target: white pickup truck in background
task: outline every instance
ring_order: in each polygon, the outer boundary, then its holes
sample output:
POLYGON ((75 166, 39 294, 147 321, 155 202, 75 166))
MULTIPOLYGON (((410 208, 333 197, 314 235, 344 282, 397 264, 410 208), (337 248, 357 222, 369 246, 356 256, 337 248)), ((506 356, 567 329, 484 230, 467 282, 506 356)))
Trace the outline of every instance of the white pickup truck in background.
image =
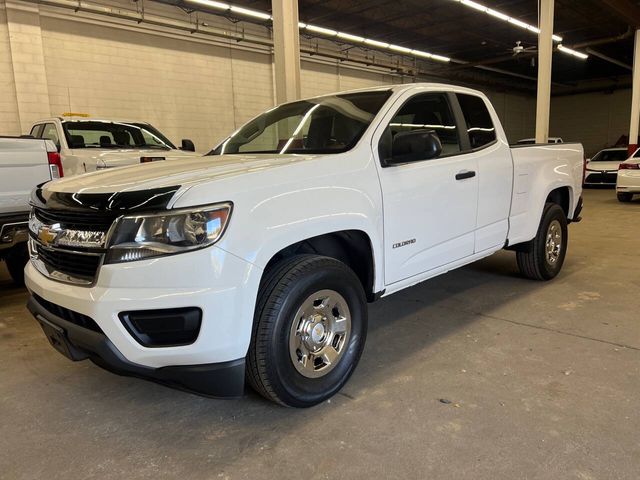
POLYGON ((32 295, 28 306, 55 348, 73 360, 88 358, 114 372, 141 377, 214 396, 241 395, 246 381, 263 396, 287 406, 311 407, 335 394, 351 375, 364 348, 367 329, 367 303, 504 249, 513 249, 522 275, 536 280, 552 280, 560 271, 568 248, 567 223, 580 219, 584 151, 579 143, 510 147, 495 111, 482 92, 441 84, 411 84, 367 89, 297 101, 272 108, 237 130, 206 157, 102 171, 46 184, 34 192, 27 285, 32 295))
POLYGON ((171 141, 153 126, 144 122, 132 122, 69 116, 63 116, 42 120, 35 123, 30 130, 30 135, 36 138, 48 139, 54 142, 61 156, 64 177, 76 175, 103 169, 162 160, 169 160, 196 157, 202 155, 195 152, 195 146, 191 140, 183 139, 181 147, 177 148, 171 141))
POLYGON ((60 160, 54 144, 50 141, 16 137, 0 137, 0 260, 5 260, 9 273, 16 284, 23 284, 24 268, 28 260, 27 242, 28 238, 29 199, 31 191, 38 185, 60 176, 60 160))

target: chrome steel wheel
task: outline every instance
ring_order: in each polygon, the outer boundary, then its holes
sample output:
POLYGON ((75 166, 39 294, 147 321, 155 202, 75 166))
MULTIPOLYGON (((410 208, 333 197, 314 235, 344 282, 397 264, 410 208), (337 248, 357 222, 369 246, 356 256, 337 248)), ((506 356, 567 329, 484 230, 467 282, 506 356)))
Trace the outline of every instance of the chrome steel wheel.
POLYGON ((555 265, 559 258, 562 250, 562 229, 559 220, 553 220, 549 225, 547 231, 545 248, 546 254, 546 260, 549 265, 555 265))
POLYGON ((329 373, 338 364, 344 353, 351 333, 351 315, 346 301, 343 296, 333 290, 321 290, 309 296, 298 309, 291 326, 289 340, 290 357, 297 371, 307 378, 319 378, 329 373))

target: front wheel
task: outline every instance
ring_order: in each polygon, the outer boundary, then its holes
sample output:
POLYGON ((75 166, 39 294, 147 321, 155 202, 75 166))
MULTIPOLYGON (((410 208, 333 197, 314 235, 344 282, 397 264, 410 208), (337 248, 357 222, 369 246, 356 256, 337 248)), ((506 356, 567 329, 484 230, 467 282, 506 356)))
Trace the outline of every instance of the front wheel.
POLYGON ((251 386, 264 397, 286 406, 309 407, 319 403, 334 395, 346 382, 356 367, 364 347, 367 328, 367 309, 364 291, 358 277, 346 264, 331 258, 314 255, 297 255, 280 262, 267 272, 259 290, 255 313, 253 334, 248 356, 247 379, 251 386))
POLYGON ((623 202, 629 202, 632 200, 633 196, 633 194, 631 193, 623 192, 619 192, 618 194, 617 192, 617 197, 618 201, 623 202))
POLYGON ((536 236, 525 251, 517 251, 516 257, 519 270, 525 277, 537 280, 549 280, 555 277, 561 270, 566 254, 568 239, 567 219, 563 209, 555 203, 546 203, 543 211, 542 216, 536 236))

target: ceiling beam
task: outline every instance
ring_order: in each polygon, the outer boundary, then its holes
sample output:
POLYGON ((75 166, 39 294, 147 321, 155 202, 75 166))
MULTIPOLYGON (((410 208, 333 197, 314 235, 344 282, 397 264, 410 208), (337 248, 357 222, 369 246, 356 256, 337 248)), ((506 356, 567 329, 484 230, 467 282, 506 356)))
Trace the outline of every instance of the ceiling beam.
POLYGON ((637 2, 633 2, 629 0, 603 0, 603 2, 611 8, 617 15, 623 19, 630 25, 636 28, 640 28, 640 7, 638 7, 637 2))

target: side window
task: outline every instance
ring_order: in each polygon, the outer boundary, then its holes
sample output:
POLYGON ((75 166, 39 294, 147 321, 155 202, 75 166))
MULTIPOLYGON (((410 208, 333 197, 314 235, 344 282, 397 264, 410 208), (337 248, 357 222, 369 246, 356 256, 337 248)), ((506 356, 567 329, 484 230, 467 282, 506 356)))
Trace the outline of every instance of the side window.
POLYGON ((442 147, 442 151, 439 155, 417 158, 415 160, 430 159, 454 154, 461 151, 459 136, 455 121, 446 96, 439 93, 431 93, 427 94, 420 94, 412 98, 404 104, 392 119, 382 135, 379 146, 380 157, 383 162, 391 158, 394 150, 394 138, 398 142, 405 132, 414 132, 418 131, 435 136, 439 141, 442 147))
POLYGON ((485 103, 481 97, 464 94, 456 94, 465 120, 471 146, 472 149, 480 148, 493 142, 496 140, 496 132, 490 115, 485 103))
POLYGON ((60 143, 57 131, 55 125, 52 123, 48 123, 44 125, 44 128, 40 137, 45 139, 52 140, 58 149, 60 148, 60 143))
POLYGON ((43 130, 43 124, 37 124, 33 126, 29 134, 35 138, 41 138, 42 128, 43 130))

